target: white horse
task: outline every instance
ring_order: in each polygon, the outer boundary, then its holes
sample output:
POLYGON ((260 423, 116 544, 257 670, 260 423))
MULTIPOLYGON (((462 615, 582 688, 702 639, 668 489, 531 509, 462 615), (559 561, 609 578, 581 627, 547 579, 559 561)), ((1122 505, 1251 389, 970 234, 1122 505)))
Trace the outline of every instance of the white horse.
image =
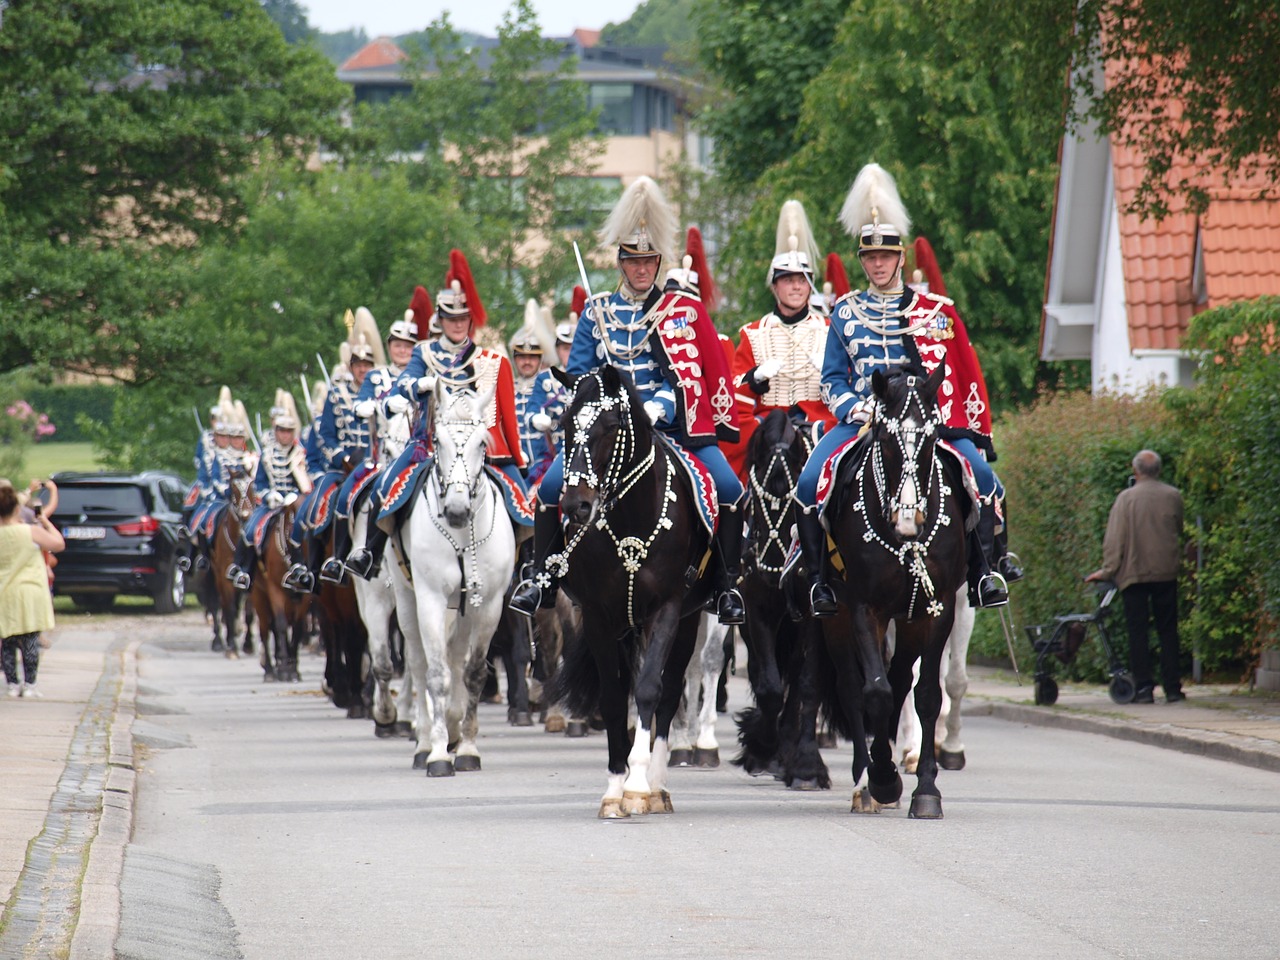
MULTIPOLYGON (((940 671, 943 696, 935 732, 939 768, 949 770, 959 770, 965 766, 964 746, 960 738, 961 718, 961 703, 967 690, 967 653, 975 620, 975 611, 969 604, 966 586, 957 591, 954 624, 944 651, 940 671)), ((915 772, 920 755, 922 731, 915 709, 902 709, 897 744, 903 769, 907 773, 915 772)), ((919 662, 913 671, 918 684, 919 662)))
POLYGON ((401 562, 389 566, 417 704, 418 722, 414 769, 426 769, 428 776, 452 776, 455 771, 479 770, 477 705, 487 670, 486 652, 503 610, 504 597, 515 563, 515 537, 498 488, 483 469, 488 430, 485 412, 493 401, 494 386, 479 396, 470 390, 451 391, 438 384, 434 396, 434 460, 411 516, 391 542, 401 562))
POLYGON ((685 693, 672 724, 669 766, 715 767, 719 765, 718 741, 715 734, 717 714, 716 704, 719 680, 725 661, 725 642, 731 628, 720 623, 713 612, 703 612, 697 639, 685 676, 685 693))
MULTIPOLYGON (((382 571, 376 578, 369 580, 351 576, 358 608, 368 636, 368 647, 374 684, 372 711, 376 734, 381 737, 409 735, 411 710, 404 708, 411 703, 405 696, 411 684, 407 664, 399 701, 392 699, 391 684, 395 672, 391 652, 391 626, 397 609, 388 562, 384 563, 382 571)), ((394 461, 409 441, 411 428, 407 412, 388 417, 379 412, 374 425, 379 441, 379 460, 384 466, 394 461)), ((370 519, 370 498, 366 497, 349 518, 352 544, 364 543, 370 519)))

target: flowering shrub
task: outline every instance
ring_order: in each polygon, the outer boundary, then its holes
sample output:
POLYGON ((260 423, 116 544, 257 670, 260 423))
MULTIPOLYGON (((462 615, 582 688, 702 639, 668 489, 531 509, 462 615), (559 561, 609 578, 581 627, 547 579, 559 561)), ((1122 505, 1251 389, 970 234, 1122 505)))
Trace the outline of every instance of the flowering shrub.
POLYGON ((0 476, 15 477, 20 473, 29 445, 54 434, 57 429, 46 414, 37 412, 27 401, 20 399, 6 404, 0 417, 0 476))

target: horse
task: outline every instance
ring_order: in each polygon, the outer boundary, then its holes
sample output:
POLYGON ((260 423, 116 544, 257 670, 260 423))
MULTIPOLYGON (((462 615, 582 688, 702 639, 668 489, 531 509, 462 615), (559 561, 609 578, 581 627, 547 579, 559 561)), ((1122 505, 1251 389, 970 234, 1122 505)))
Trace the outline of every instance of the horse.
MULTIPOLYGON (((355 591, 351 584, 337 584, 322 580, 318 594, 319 630, 326 656, 325 678, 331 700, 336 707, 346 710, 348 719, 364 719, 370 717, 370 704, 365 697, 364 662, 368 647, 368 633, 359 608, 355 591)), ((331 528, 327 533, 330 550, 332 554, 333 532, 331 528)))
POLYGON ((674 448, 658 438, 628 377, 608 364, 576 380, 554 369, 553 374, 575 392, 565 416, 565 484, 559 507, 567 524, 564 551, 547 559, 567 595, 581 610, 582 631, 578 642, 566 643, 565 658, 556 679, 556 690, 574 715, 588 717, 599 709, 608 739, 608 778, 598 815, 603 820, 674 811, 666 783, 670 727, 681 695, 685 671, 694 647, 701 608, 710 587, 698 579, 710 547, 710 535, 696 512, 695 492, 674 448), (634 740, 628 732, 628 711, 633 697, 637 715, 634 740))
POLYGON ((668 766, 718 767, 720 762, 718 740, 715 734, 719 686, 726 659, 726 646, 730 641, 732 627, 720 623, 715 613, 703 610, 700 620, 697 638, 684 679, 684 694, 673 721, 668 766))
MULTIPOLYGON (((872 813, 899 801, 904 787, 892 754, 901 708, 911 687, 913 664, 921 662, 914 703, 923 730, 934 730, 941 704, 940 662, 955 619, 957 591, 965 586, 967 562, 965 491, 958 468, 938 453, 937 432, 941 421, 936 399, 946 368, 942 363, 925 379, 914 373, 872 374, 872 388, 876 404, 861 457, 845 457, 826 508, 832 535, 846 570, 836 589, 843 604, 837 616, 823 621, 825 652, 834 667, 824 700, 840 730, 853 744, 853 812, 872 813), (891 620, 896 629, 895 650, 886 670, 885 635, 891 620)), ((908 816, 914 819, 941 819, 943 814, 933 737, 924 737, 908 816)))
POLYGON ((209 547, 209 562, 213 593, 216 597, 214 650, 224 649, 220 641, 225 633, 225 651, 228 658, 239 657, 236 638, 242 610, 245 618, 244 653, 251 653, 253 649, 252 626, 252 606, 244 603, 243 594, 222 574, 232 562, 244 527, 253 511, 256 501, 252 476, 246 471, 237 470, 229 479, 228 502, 216 522, 209 547), (219 618, 221 622, 221 633, 218 624, 219 618))
POLYGON ((294 493, 286 499, 285 505, 269 522, 256 563, 256 570, 251 590, 251 599, 258 618, 261 643, 260 663, 267 681, 300 681, 297 659, 301 638, 307 633, 307 616, 312 595, 308 593, 300 595, 285 588, 282 583, 285 574, 293 562, 288 536, 299 501, 294 493))
POLYGON ((486 474, 484 459, 489 434, 485 414, 492 402, 496 384, 479 395, 473 390, 452 390, 438 382, 434 394, 434 460, 425 474, 415 507, 391 541, 398 560, 391 572, 400 626, 405 635, 406 657, 415 691, 419 721, 413 766, 433 778, 482 769, 477 741, 477 705, 487 670, 486 651, 504 608, 506 591, 515 566, 515 537, 496 483, 486 474))
POLYGON ((748 547, 744 556, 743 596, 748 610, 742 634, 748 651, 748 678, 756 705, 736 714, 741 752, 732 761, 752 775, 771 773, 794 790, 830 789, 831 781, 816 738, 817 699, 812 676, 813 657, 806 653, 821 642, 821 630, 815 621, 794 612, 802 601, 789 597, 783 585, 796 517, 795 484, 811 450, 805 431, 784 410, 771 411, 752 434, 746 453, 748 497, 747 509, 748 547))

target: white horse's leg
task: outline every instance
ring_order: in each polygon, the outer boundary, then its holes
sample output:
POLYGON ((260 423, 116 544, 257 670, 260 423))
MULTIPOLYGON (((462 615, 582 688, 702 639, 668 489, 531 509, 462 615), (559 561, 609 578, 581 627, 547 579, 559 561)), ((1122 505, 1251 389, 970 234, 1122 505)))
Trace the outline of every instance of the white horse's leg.
POLYGON ((415 592, 396 564, 392 572, 392 579, 400 625, 405 641, 406 685, 414 699, 413 718, 416 742, 413 765, 414 769, 425 769, 427 754, 430 748, 430 717, 425 684, 426 666, 418 625, 418 617, 415 592))
POLYGON ((628 757, 628 771, 623 786, 623 808, 627 814, 647 814, 649 810, 649 799, 650 789, 649 772, 652 755, 650 746, 651 732, 648 727, 637 721, 636 729, 632 747, 628 757))
POLYGON ((949 640, 947 657, 944 662, 943 711, 939 718, 941 743, 938 760, 943 769, 961 769, 965 766, 964 746, 960 737, 962 700, 967 691, 967 654, 976 614, 968 602, 966 589, 962 588, 957 594, 955 621, 949 640))
MULTIPOLYGON (((375 681, 372 708, 373 719, 378 728, 389 730, 399 717, 407 717, 409 713, 399 714, 391 696, 390 687, 394 672, 390 648, 390 623, 395 607, 389 572, 385 571, 373 582, 352 576, 357 606, 367 631, 371 670, 375 681)), ((364 542, 368 510, 363 506, 352 522, 352 542, 359 543, 364 542)))
POLYGON ((715 734, 717 693, 720 675, 725 663, 724 643, 729 630, 728 626, 722 625, 711 613, 704 613, 705 642, 698 660, 700 669, 702 702, 698 717, 698 728, 695 743, 694 760, 695 766, 714 767, 719 766, 718 741, 715 734))
POLYGON ((697 737, 698 700, 701 688, 700 653, 707 640, 709 614, 704 613, 700 615, 695 647, 685 674, 683 694, 672 721, 667 762, 676 766, 687 766, 693 764, 694 744, 697 737))

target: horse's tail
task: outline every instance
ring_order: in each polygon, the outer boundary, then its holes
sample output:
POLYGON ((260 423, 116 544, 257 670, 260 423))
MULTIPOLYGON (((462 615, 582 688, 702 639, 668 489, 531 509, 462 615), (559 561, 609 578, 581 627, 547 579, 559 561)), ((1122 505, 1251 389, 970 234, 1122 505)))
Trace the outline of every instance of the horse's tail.
MULTIPOLYGON (((817 669, 812 671, 815 678, 820 722, 847 740, 853 740, 859 733, 846 714, 841 702, 837 672, 834 663, 824 643, 816 643, 810 649, 807 655, 819 657, 817 669)), ((861 710, 861 704, 855 704, 857 709, 861 710)))
POLYGON ((562 654, 562 663, 551 681, 549 695, 552 701, 559 703, 570 715, 578 717, 589 717, 597 712, 600 693, 599 673, 590 649, 582 634, 581 625, 564 618, 562 622, 563 645, 562 654))

